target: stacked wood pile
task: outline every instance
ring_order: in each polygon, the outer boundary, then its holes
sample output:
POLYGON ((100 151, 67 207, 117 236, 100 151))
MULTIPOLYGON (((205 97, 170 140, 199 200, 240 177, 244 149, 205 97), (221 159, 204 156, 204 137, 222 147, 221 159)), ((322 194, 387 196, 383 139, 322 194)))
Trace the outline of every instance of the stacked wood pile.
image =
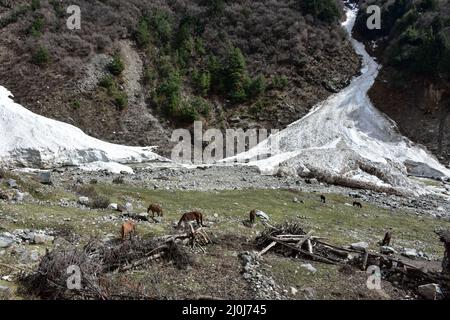
MULTIPOLYGON (((418 286, 432 283, 439 284, 443 291, 444 296, 448 296, 450 292, 450 274, 445 272, 434 272, 419 268, 394 256, 377 253, 366 250, 358 250, 348 247, 344 247, 325 242, 324 238, 314 235, 310 232, 305 232, 299 224, 291 222, 268 227, 254 241, 259 250, 259 257, 270 251, 288 257, 293 257, 312 260, 323 263, 341 265, 348 265, 366 271, 369 266, 378 266, 385 280, 397 283, 403 287, 416 291, 418 286)), ((446 254, 445 266, 448 266, 448 250, 446 254)), ((441 240, 450 240, 441 236, 441 240)), ((448 245, 449 242, 444 242, 448 245)))

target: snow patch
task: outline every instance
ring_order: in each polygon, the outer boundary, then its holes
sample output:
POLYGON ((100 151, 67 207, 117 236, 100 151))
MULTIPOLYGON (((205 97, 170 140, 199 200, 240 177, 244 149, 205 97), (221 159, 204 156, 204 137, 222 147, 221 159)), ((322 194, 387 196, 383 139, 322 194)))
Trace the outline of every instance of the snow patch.
MULTIPOLYGON (((118 168, 116 163, 137 163, 163 159, 153 152, 154 147, 141 147, 123 146, 105 142, 87 135, 74 126, 35 114, 12 100, 12 94, 5 88, 0 85, 0 165, 17 167, 48 168, 95 163, 86 168, 103 167, 118 168), (100 161, 109 164, 99 165, 100 161)), ((120 167, 129 172, 131 168, 120 167)))

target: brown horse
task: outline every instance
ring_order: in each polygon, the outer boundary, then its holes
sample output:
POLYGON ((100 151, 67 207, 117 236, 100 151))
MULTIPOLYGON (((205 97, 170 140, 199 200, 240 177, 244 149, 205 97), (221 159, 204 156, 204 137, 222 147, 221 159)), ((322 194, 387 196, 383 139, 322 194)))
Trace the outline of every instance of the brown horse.
POLYGON ((121 238, 124 242, 129 235, 130 240, 135 233, 136 231, 136 226, 134 222, 132 221, 127 221, 123 223, 121 227, 121 238))
POLYGON ((156 204, 150 204, 150 206, 148 208, 147 213, 152 212, 152 217, 154 217, 156 212, 158 217, 162 217, 163 215, 163 211, 162 207, 158 204, 154 203, 156 204))
POLYGON ((186 223, 192 221, 196 221, 199 226, 203 226, 203 222, 202 217, 203 219, 202 213, 198 211, 192 211, 190 212, 184 213, 178 223, 178 228, 180 228, 182 224, 182 223, 186 223))
POLYGON ((249 214, 250 219, 250 223, 253 224, 255 223, 256 215, 256 210, 254 209, 250 211, 249 214))

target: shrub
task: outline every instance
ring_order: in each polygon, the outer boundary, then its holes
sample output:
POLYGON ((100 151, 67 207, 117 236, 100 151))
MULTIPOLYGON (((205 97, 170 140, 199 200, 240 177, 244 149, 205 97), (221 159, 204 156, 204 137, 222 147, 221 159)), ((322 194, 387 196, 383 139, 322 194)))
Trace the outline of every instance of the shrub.
POLYGON ((209 71, 204 71, 206 72, 195 72, 193 76, 194 84, 198 92, 203 96, 207 96, 209 92, 211 85, 211 75, 209 71))
POLYGON ((110 73, 116 76, 120 75, 123 71, 125 67, 121 57, 119 53, 115 53, 113 57, 113 59, 108 65, 108 67, 107 67, 110 73))
POLYGON ((29 28, 28 27, 27 33, 34 37, 38 37, 41 36, 44 29, 45 24, 45 20, 41 17, 37 17, 32 23, 29 28))
POLYGON ((157 91, 158 99, 159 103, 163 106, 168 114, 172 114, 175 112, 181 101, 181 77, 178 70, 173 71, 169 72, 168 76, 158 88, 157 91))
POLYGON ((141 20, 135 33, 136 41, 139 47, 144 48, 145 48, 149 45, 150 41, 150 33, 147 22, 145 19, 141 19, 141 20))
POLYGON ((40 66, 42 66, 50 62, 50 54, 47 48, 40 46, 35 52, 32 57, 32 62, 37 65, 40 66))
POLYGON ((280 90, 284 89, 288 84, 288 78, 285 76, 284 75, 280 76, 276 75, 273 79, 271 84, 272 88, 280 90))
POLYGON ((339 18, 341 14, 338 6, 335 0, 304 0, 301 2, 301 6, 304 13, 309 14, 325 22, 330 23, 335 21, 339 18))
POLYGON ((111 89, 114 85, 114 79, 110 76, 108 75, 104 77, 99 81, 99 85, 107 89, 111 89))
POLYGON ((117 176, 119 177, 114 178, 112 182, 114 183, 112 184, 123 184, 124 182, 124 178, 121 176, 117 176))
POLYGON ((40 0, 32 0, 30 6, 31 10, 34 11, 35 11, 41 8, 41 5, 40 0))
POLYGON ((109 198, 104 196, 98 195, 97 196, 91 199, 89 204, 90 208, 95 209, 104 209, 108 208, 109 204, 111 203, 109 198))
POLYGON ((125 109, 128 105, 128 98, 125 92, 121 91, 116 91, 113 93, 114 103, 120 110, 121 110, 125 109))
POLYGON ((80 101, 76 100, 72 102, 72 106, 74 109, 78 109, 82 106, 81 105, 80 101))
POLYGON ((248 96, 252 98, 253 98, 257 97, 265 92, 266 88, 266 80, 264 76, 260 75, 259 74, 251 83, 248 92, 248 96))

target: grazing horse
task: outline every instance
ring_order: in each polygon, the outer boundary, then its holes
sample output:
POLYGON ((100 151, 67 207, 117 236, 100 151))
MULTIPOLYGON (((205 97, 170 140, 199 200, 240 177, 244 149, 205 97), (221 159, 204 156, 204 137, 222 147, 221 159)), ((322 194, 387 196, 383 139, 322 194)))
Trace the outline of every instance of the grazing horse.
POLYGON ((249 219, 251 224, 254 224, 255 223, 256 215, 256 210, 254 209, 250 211, 249 214, 250 219, 249 217, 249 219))
POLYGON ((389 246, 391 241, 392 235, 392 231, 390 230, 386 232, 384 237, 381 243, 381 246, 389 246))
POLYGON ((136 226, 134 222, 130 221, 127 221, 123 223, 121 227, 121 237, 122 241, 125 241, 128 236, 129 236, 130 241, 132 237, 135 234, 136 230, 136 226))
POLYGON ((354 207, 357 207, 362 208, 362 204, 360 202, 354 201, 353 204, 354 207))
POLYGON ((156 204, 150 204, 150 205, 147 210, 147 213, 152 212, 152 217, 155 217, 155 212, 159 218, 163 216, 163 211, 162 207, 158 204, 154 203, 156 204))
POLYGON ((326 197, 323 195, 321 195, 320 198, 322 203, 326 203, 326 197))
POLYGON ((183 223, 186 223, 192 221, 196 221, 199 226, 203 226, 203 222, 202 217, 203 219, 202 213, 201 213, 198 211, 192 211, 190 212, 184 213, 178 223, 177 227, 180 228, 183 223))

